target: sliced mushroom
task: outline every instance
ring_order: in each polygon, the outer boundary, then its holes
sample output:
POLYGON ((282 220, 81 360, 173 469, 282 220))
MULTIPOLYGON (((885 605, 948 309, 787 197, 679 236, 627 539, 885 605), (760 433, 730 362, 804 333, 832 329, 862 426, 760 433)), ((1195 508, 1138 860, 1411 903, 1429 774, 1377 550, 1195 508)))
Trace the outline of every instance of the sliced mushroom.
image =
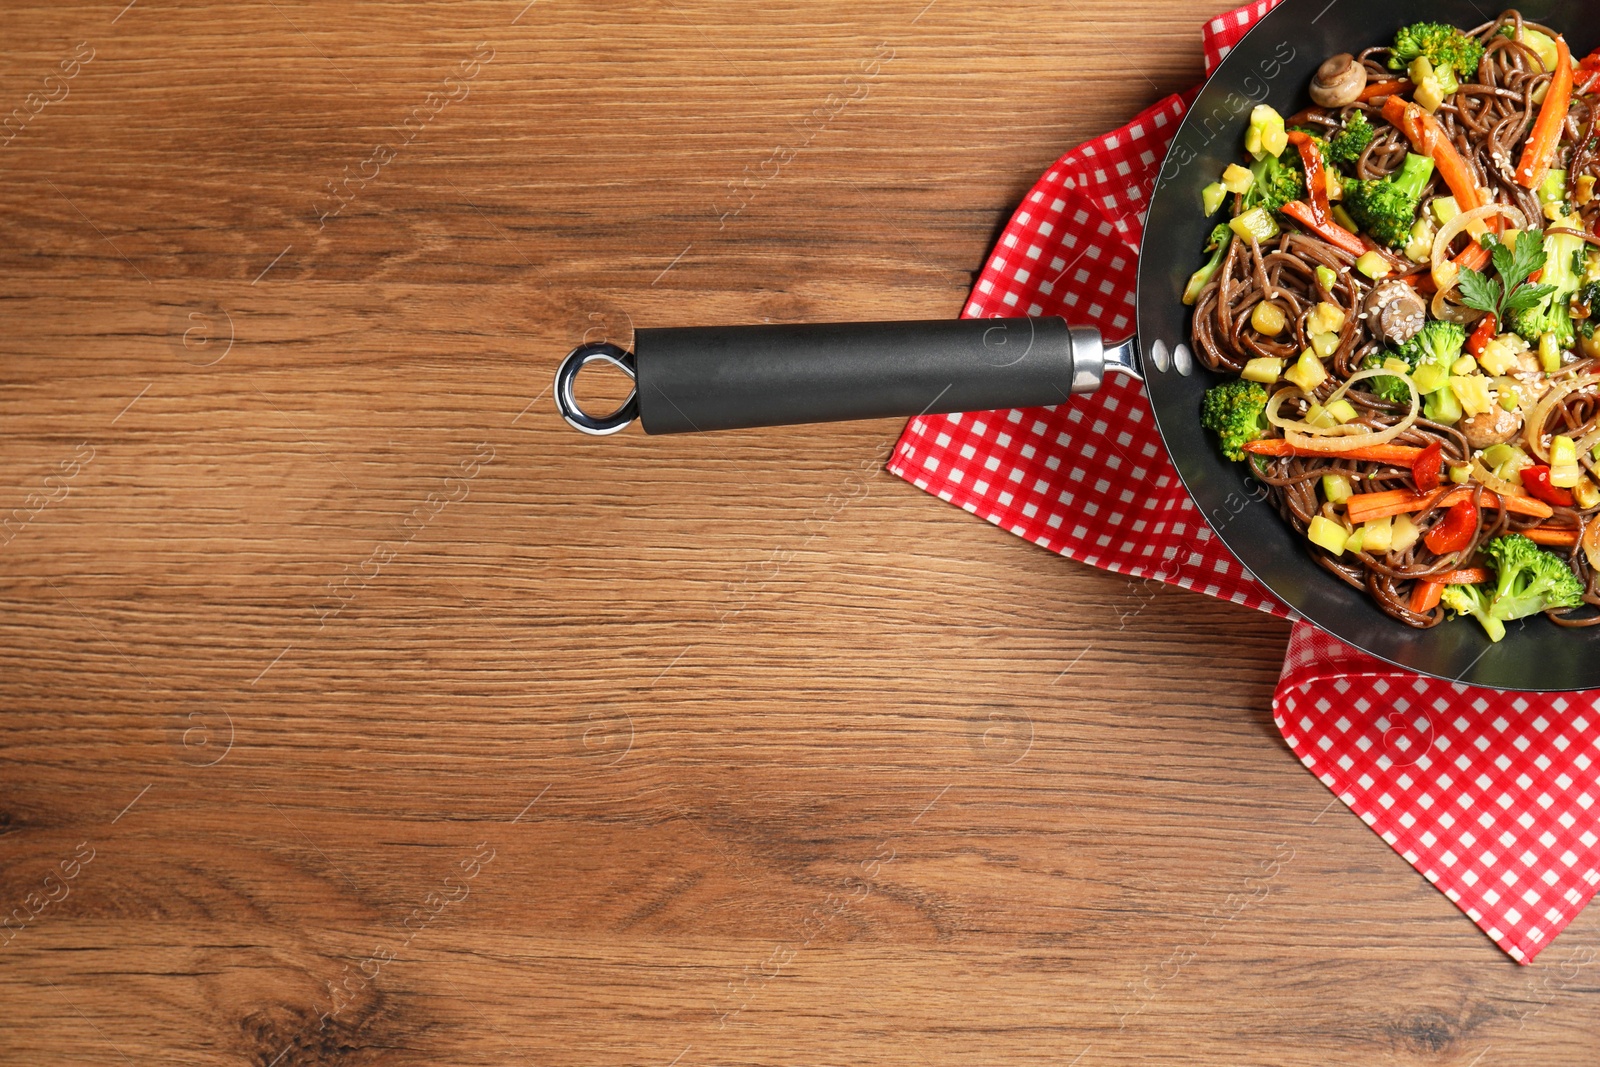
POLYGON ((1373 288, 1364 301, 1363 317, 1372 333, 1390 343, 1398 345, 1408 341, 1421 331, 1427 320, 1427 306, 1415 289, 1402 280, 1384 281, 1373 288))
POLYGON ((1507 411, 1496 404, 1487 412, 1466 417, 1460 424, 1460 428, 1469 446, 1475 450, 1510 441, 1521 433, 1524 419, 1518 414, 1507 411))
POLYGON ((1340 108, 1356 103, 1367 86, 1368 78, 1365 66, 1349 53, 1342 53, 1329 58, 1318 70, 1310 88, 1310 95, 1317 105, 1326 108, 1340 108))

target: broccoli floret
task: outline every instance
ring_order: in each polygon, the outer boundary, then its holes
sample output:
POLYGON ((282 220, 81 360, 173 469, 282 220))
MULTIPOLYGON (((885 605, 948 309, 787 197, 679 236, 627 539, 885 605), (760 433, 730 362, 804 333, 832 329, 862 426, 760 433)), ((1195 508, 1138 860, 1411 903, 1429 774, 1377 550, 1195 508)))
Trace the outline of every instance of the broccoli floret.
POLYGON ((1305 127, 1292 127, 1293 131, 1306 134, 1320 151, 1325 167, 1349 169, 1355 167, 1375 135, 1374 129, 1363 113, 1357 111, 1342 129, 1334 131, 1331 137, 1327 136, 1328 130, 1318 130, 1305 127))
POLYGON ((1208 390, 1204 398, 1201 419, 1202 425, 1217 434, 1222 452, 1229 460, 1238 461, 1244 458, 1243 445, 1262 437, 1268 429, 1265 413, 1268 397, 1266 389, 1258 383, 1238 379, 1223 383, 1208 390))
POLYGON ((1497 537, 1483 546, 1482 551, 1495 569, 1497 581, 1488 612, 1501 622, 1519 619, 1550 609, 1578 607, 1583 601, 1584 585, 1562 558, 1540 548, 1528 538, 1518 533, 1497 537))
POLYGON ((1475 79, 1484 51, 1484 44, 1449 24, 1422 22, 1399 30, 1391 51, 1389 67, 1394 70, 1405 70, 1418 56, 1427 58, 1447 85, 1459 77, 1475 79))
POLYGON ((1411 231, 1417 220, 1418 206, 1424 190, 1434 173, 1435 165, 1431 158, 1411 153, 1398 174, 1387 180, 1348 180, 1345 186, 1345 207, 1359 225, 1375 239, 1393 248, 1402 249, 1411 241, 1411 231))
POLYGON ((1504 623, 1533 615, 1545 610, 1576 607, 1582 603, 1584 586, 1565 561, 1552 553, 1543 550, 1522 534, 1510 534, 1496 538, 1484 545, 1482 551, 1497 574, 1494 587, 1451 585, 1442 594, 1442 602, 1457 615, 1471 615, 1479 621, 1492 641, 1499 642, 1506 634, 1504 623))
POLYGON ((1477 619, 1493 642, 1502 640, 1506 632, 1505 623, 1490 613, 1490 597, 1483 587, 1466 585, 1450 585, 1442 592, 1441 602, 1458 616, 1469 615, 1477 619))
POLYGON ((1583 238, 1565 234, 1552 234, 1544 239, 1546 259, 1540 284, 1554 287, 1546 296, 1531 307, 1510 314, 1512 328, 1531 344, 1537 344, 1545 333, 1554 333, 1559 349, 1570 349, 1576 342, 1577 330, 1571 311, 1573 297, 1578 296, 1581 283, 1580 267, 1587 245, 1583 238))
POLYGON ((1291 149, 1281 157, 1267 156, 1253 164, 1251 168, 1255 181, 1241 204, 1241 212, 1260 206, 1275 215, 1279 214, 1284 204, 1305 198, 1306 188, 1303 173, 1299 168, 1297 151, 1291 149))
POLYGON ((1410 362, 1414 369, 1426 362, 1447 369, 1462 356, 1467 339, 1467 332, 1461 324, 1436 320, 1427 322, 1420 332, 1400 347, 1399 354, 1410 362))
MULTIPOLYGON (((1397 404, 1408 405, 1412 397, 1411 392, 1402 380, 1392 375, 1383 375, 1364 380, 1361 384, 1380 399, 1397 404)), ((1366 356, 1361 365, 1362 369, 1380 369, 1389 358, 1407 359, 1410 371, 1415 371, 1417 364, 1399 353, 1379 350, 1366 356)))
MULTIPOLYGON (((1467 337, 1466 329, 1458 324, 1438 320, 1428 322, 1417 335, 1394 351, 1381 351, 1370 354, 1363 360, 1362 369, 1381 367, 1387 359, 1396 358, 1405 362, 1412 373, 1425 364, 1433 364, 1447 369, 1462 355, 1467 337)), ((1385 375, 1366 380, 1365 384, 1372 393, 1382 399, 1398 404, 1410 404, 1411 392, 1399 378, 1385 375)))
POLYGON ((1373 139, 1375 130, 1362 112, 1356 112, 1341 131, 1332 137, 1324 150, 1324 157, 1330 165, 1348 170, 1354 168, 1373 139))
POLYGON ((1212 259, 1191 276, 1183 295, 1183 303, 1190 306, 1194 305, 1219 268, 1229 248, 1234 234, 1229 224, 1219 224, 1212 232, 1205 249, 1213 253, 1212 259))

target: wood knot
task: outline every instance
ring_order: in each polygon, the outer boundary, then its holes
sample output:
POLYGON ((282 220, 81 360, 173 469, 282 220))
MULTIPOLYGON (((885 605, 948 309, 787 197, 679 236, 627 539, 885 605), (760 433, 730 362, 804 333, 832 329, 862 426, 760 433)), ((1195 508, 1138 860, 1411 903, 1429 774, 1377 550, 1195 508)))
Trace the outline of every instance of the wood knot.
POLYGON ((330 1017, 310 1007, 277 1005, 258 1009, 244 1016, 239 1025, 244 1042, 247 1061, 260 1067, 315 1067, 375 1063, 380 1050, 369 1029, 378 1013, 382 998, 373 997, 349 1008, 336 1017, 330 1017))
POLYGON ((1428 1012, 1398 1023, 1394 1028, 1397 1037, 1416 1051, 1422 1053, 1439 1053, 1455 1043, 1458 1037, 1458 1026, 1438 1012, 1428 1012))

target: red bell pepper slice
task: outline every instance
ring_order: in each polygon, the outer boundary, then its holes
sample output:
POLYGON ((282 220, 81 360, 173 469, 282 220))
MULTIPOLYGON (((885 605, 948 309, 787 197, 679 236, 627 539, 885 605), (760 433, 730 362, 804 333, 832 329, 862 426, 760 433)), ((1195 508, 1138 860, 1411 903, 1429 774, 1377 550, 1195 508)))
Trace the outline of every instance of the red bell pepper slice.
POLYGON ((1428 550, 1437 556, 1465 550, 1472 541, 1477 532, 1479 507, 1470 500, 1465 500, 1451 507, 1446 513, 1444 519, 1433 527, 1424 537, 1424 543, 1428 550))
POLYGON ((1475 358, 1480 357, 1488 342, 1496 336, 1498 331, 1498 324, 1495 316, 1491 314, 1481 319, 1467 341, 1465 347, 1467 352, 1475 358))
POLYGON ((1297 147, 1304 167, 1306 185, 1310 195, 1310 205, 1314 222, 1318 226, 1325 226, 1330 221, 1330 204, 1326 176, 1321 152, 1311 136, 1301 130, 1290 130, 1287 136, 1288 142, 1297 147))
POLYGON ((1595 91, 1600 85, 1600 50, 1581 60, 1579 73, 1584 77, 1581 86, 1574 90, 1577 95, 1585 95, 1595 91))
POLYGON ((1412 465, 1413 479, 1417 490, 1421 492, 1430 492, 1437 489, 1441 485, 1442 459, 1442 442, 1435 441, 1425 447, 1412 465))
POLYGON ((1521 474, 1523 487, 1529 495, 1554 506, 1573 507, 1575 502, 1572 493, 1566 489, 1554 486, 1550 480, 1551 471, 1549 465, 1535 465, 1522 470, 1521 474))

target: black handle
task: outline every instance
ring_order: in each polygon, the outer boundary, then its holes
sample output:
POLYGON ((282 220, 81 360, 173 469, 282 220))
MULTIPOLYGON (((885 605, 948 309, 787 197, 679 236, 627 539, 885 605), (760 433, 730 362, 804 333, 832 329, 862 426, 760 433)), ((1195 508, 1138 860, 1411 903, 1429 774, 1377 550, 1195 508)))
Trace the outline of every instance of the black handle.
POLYGON ((637 416, 650 435, 885 417, 1051 405, 1098 388, 1107 367, 1107 354, 1097 330, 1071 328, 1060 317, 899 322, 637 329, 632 355, 610 345, 582 345, 566 359, 557 375, 556 402, 571 426, 592 434, 616 433, 637 416), (578 408, 571 389, 579 368, 599 358, 635 376, 636 396, 611 416, 591 417, 578 408))
POLYGON ((947 320, 899 323, 823 324, 637 330, 634 338, 639 417, 647 434, 662 434, 1056 404, 1072 395, 1076 365, 1072 334, 1063 319, 947 320))

